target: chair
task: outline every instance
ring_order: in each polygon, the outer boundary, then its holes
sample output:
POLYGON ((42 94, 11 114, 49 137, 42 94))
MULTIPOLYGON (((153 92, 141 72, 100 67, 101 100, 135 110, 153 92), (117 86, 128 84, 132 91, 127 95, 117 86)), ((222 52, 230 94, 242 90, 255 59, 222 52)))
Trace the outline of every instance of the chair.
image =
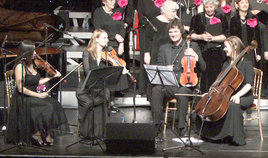
POLYGON ((16 88, 16 84, 14 76, 14 70, 12 69, 13 70, 6 71, 4 74, 5 78, 6 90, 7 97, 8 109, 8 113, 9 115, 9 111, 11 104, 11 100, 13 96, 14 92, 16 88))
MULTIPOLYGON (((172 130, 174 130, 175 124, 176 114, 177 110, 178 110, 176 106, 178 105, 176 105, 177 103, 177 99, 175 98, 172 99, 167 102, 167 103, 165 111, 164 125, 163 134, 165 138, 166 134, 166 130, 168 121, 168 113, 171 111, 173 111, 173 115, 172 130)), ((189 99, 188 110, 188 114, 189 116, 192 101, 190 100, 189 99)), ((189 131, 190 127, 189 129, 190 126, 190 119, 187 119, 187 127, 189 131)))
POLYGON ((260 105, 261 94, 262 86, 263 71, 259 69, 255 68, 254 69, 254 83, 252 88, 253 90, 253 94, 254 98, 258 99, 257 100, 257 102, 256 107, 254 103, 249 109, 246 110, 257 110, 257 116, 255 117, 248 117, 243 120, 245 121, 258 120, 259 127, 261 139, 261 141, 263 141, 263 137, 262 126, 261 120, 260 105))
POLYGON ((174 130, 176 115, 177 110, 178 110, 176 106, 177 100, 178 99, 174 98, 173 99, 168 101, 166 107, 165 112, 164 125, 163 134, 164 138, 166 135, 166 131, 168 120, 167 122, 168 118, 168 113, 171 111, 173 111, 173 118, 172 129, 174 130))

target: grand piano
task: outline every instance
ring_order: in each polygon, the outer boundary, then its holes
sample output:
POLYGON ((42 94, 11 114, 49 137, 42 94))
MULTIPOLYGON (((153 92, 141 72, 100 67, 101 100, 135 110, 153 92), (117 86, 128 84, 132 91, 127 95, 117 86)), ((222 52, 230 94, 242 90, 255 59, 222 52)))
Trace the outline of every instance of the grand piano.
MULTIPOLYGON (((51 25, 60 30, 64 31, 65 27, 65 22, 58 16, 50 14, 44 13, 33 12, 17 11, 5 9, 0 7, 0 42, 3 48, 0 49, 0 81, 4 81, 4 69, 6 65, 6 71, 12 69, 14 65, 13 63, 7 66, 7 62, 8 63, 14 60, 17 56, 17 49, 20 42, 27 39, 33 41, 38 45, 42 43, 47 37, 53 34, 53 38, 48 42, 44 43, 41 47, 36 49, 37 54, 39 54, 43 59, 48 61, 54 68, 61 72, 63 77, 66 73, 66 52, 61 48, 62 44, 56 42, 61 35, 61 33, 49 28, 45 27, 44 23, 51 25), (7 40, 3 46, 4 39, 7 35, 7 40)), ((57 82, 57 80, 51 80, 50 86, 57 82)), ((57 87, 51 92, 53 97, 53 92, 57 93, 58 89, 57 87)), ((41 71, 41 75, 45 77, 46 73, 41 71)))

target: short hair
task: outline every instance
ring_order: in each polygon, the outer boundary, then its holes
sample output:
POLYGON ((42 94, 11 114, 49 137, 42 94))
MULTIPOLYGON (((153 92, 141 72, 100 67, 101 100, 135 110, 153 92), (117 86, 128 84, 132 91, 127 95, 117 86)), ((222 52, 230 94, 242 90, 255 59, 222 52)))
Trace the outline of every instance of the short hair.
POLYGON ((185 32, 183 23, 182 23, 180 19, 174 18, 176 19, 171 20, 168 25, 167 28, 167 30, 171 30, 169 29, 178 27, 181 32, 182 35, 184 32, 185 32))
POLYGON ((179 6, 177 2, 170 0, 166 0, 163 4, 161 8, 160 9, 161 13, 165 10, 178 10, 179 8, 179 6))
POLYGON ((203 0, 203 4, 206 5, 208 3, 212 3, 217 6, 219 5, 219 1, 217 0, 203 0))

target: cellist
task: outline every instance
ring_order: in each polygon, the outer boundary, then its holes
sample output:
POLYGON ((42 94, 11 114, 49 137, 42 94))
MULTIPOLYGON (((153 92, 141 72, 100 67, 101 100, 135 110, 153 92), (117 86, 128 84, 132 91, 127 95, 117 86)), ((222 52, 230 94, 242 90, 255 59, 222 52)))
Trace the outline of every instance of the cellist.
MULTIPOLYGON (((251 62, 246 58, 242 58, 236 65, 238 69, 243 75, 244 79, 242 83, 237 90, 233 94, 230 99, 230 104, 227 113, 220 120, 213 122, 206 122, 205 120, 202 130, 201 134, 203 138, 208 139, 214 141, 221 140, 232 145, 245 145, 246 143, 245 139, 245 135, 243 123, 243 111, 251 106, 253 102, 253 96, 252 87, 254 80, 254 74, 252 62, 251 62)), ((231 36, 224 41, 224 50, 228 58, 225 62, 223 66, 223 70, 231 64, 238 56, 244 48, 242 41, 236 36, 231 36)), ((199 119, 197 122, 197 126, 199 126, 199 119)))
MULTIPOLYGON (((181 74, 182 68, 181 59, 186 55, 191 55, 196 59, 197 63, 196 68, 201 71, 204 71, 206 67, 206 63, 202 57, 200 50, 197 43, 191 42, 189 48, 185 47, 182 47, 185 42, 186 40, 182 38, 184 32, 184 28, 182 22, 178 19, 174 19, 169 23, 167 28, 170 40, 169 42, 160 46, 158 59, 157 64, 164 66, 173 65, 174 72, 176 76, 177 81, 179 82, 181 74), (181 48, 182 48, 182 50, 178 57, 175 61, 174 64, 172 63, 181 48)), ((179 135, 184 135, 186 131, 185 126, 186 128, 186 118, 188 106, 188 96, 175 96, 175 93, 190 94, 195 87, 188 88, 188 87, 167 86, 163 87, 162 85, 157 85, 152 88, 151 104, 151 108, 153 115, 153 119, 155 126, 156 136, 158 137, 162 132, 163 123, 161 123, 163 114, 162 109, 164 104, 164 100, 170 99, 177 98, 177 105, 179 108, 178 114, 179 118, 179 122, 177 126, 179 135)))

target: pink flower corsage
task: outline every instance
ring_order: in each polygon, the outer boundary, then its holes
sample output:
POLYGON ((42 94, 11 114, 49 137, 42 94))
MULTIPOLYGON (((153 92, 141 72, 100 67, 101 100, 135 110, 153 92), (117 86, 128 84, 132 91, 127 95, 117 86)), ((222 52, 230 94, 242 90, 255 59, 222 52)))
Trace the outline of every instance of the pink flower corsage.
POLYGON ((155 0, 154 3, 157 8, 161 8, 163 4, 166 0, 155 0))
POLYGON ((118 2, 117 2, 120 7, 122 8, 128 5, 128 0, 118 0, 118 2))
POLYGON ((112 15, 113 20, 121 20, 122 18, 122 13, 121 12, 117 12, 112 15))
POLYGON ((232 10, 232 7, 230 5, 226 5, 222 7, 221 7, 224 13, 227 14, 232 10))
POLYGON ((37 87, 37 91, 38 93, 45 92, 47 87, 45 86, 47 85, 40 85, 37 87))
POLYGON ((221 20, 219 18, 215 17, 214 16, 211 20, 210 18, 210 24, 213 25, 219 23, 221 23, 221 20))
POLYGON ((265 1, 268 6, 268 0, 265 0, 265 1))
POLYGON ((255 28, 257 26, 258 22, 257 18, 253 18, 251 19, 247 19, 247 26, 248 24, 251 28, 255 28))
POLYGON ((201 5, 202 4, 202 0, 194 0, 194 4, 197 6, 201 5))

